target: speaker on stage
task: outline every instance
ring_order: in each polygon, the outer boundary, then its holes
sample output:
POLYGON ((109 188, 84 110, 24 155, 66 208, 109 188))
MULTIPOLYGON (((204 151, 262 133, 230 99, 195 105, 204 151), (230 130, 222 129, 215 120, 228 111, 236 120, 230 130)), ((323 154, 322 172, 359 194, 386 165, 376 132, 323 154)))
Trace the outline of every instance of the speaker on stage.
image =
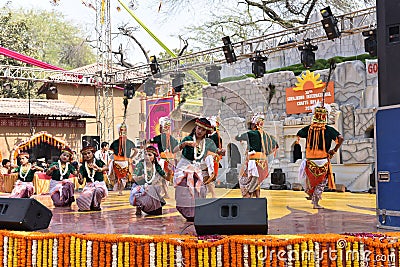
POLYGON ((31 198, 0 198, 0 229, 15 230, 20 230, 33 231, 48 228, 52 217, 52 212, 46 207, 36 200, 31 198))
POLYGON ((212 198, 208 199, 196 199, 195 204, 195 214, 194 223, 196 231, 198 235, 217 234, 268 234, 267 198, 266 198, 212 198))
POLYGON ((400 67, 400 2, 395 0, 381 0, 376 2, 377 17, 378 63, 378 84, 379 106, 386 106, 400 104, 400 91, 399 87, 400 81, 400 76, 397 71, 400 67))

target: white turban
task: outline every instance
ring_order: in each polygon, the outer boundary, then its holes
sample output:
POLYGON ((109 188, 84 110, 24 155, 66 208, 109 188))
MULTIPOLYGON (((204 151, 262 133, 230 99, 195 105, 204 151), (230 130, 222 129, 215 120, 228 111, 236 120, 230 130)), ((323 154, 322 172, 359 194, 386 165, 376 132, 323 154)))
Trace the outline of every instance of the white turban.
POLYGON ((171 120, 167 117, 161 117, 160 116, 159 121, 160 126, 164 127, 166 124, 171 125, 171 120))
POLYGON ((215 116, 211 116, 206 118, 210 121, 211 125, 211 126, 216 127, 217 125, 217 117, 215 116))
MULTIPOLYGON (((318 101, 318 102, 311 107, 312 113, 313 115, 315 112, 315 108, 318 107, 322 107, 322 103, 318 101)), ((324 106, 324 107, 327 111, 329 114, 331 111, 331 107, 330 105, 325 103, 324 106)))
POLYGON ((255 113, 257 114, 254 114, 251 121, 252 123, 256 123, 260 120, 264 120, 264 116, 260 113, 255 113))

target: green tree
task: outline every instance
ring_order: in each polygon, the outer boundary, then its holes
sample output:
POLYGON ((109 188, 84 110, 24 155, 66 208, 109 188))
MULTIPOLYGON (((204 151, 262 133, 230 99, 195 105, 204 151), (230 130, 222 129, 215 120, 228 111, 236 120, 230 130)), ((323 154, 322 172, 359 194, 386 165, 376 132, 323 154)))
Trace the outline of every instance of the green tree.
MULTIPOLYGON (((254 0, 232 1, 210 0, 203 0, 202 7, 207 6, 209 10, 209 16, 198 25, 191 25, 186 28, 185 36, 207 47, 214 47, 221 42, 221 37, 229 35, 233 42, 241 41, 264 35, 269 31, 275 31, 283 29, 287 29, 302 25, 308 24, 313 13, 327 6, 330 6, 334 14, 340 14, 371 6, 375 4, 375 0, 363 0, 359 1, 347 0, 254 0)), ((196 13, 197 9, 191 10, 189 7, 199 1, 185 0, 165 0, 163 3, 164 14, 170 16, 174 13, 183 9, 188 10, 187 13, 196 13)))
MULTIPOLYGON (((85 38, 79 27, 73 25, 64 19, 63 15, 59 13, 36 10, 23 11, 23 10, 9 10, 0 14, 0 23, 1 27, 0 36, 0 46, 22 54, 68 70, 90 64, 95 62, 95 56, 85 38)), ((4 97, 21 98, 28 98, 28 84, 23 81, 0 81, 3 86, 6 83, 12 83, 11 89, 1 86, 0 94, 4 97)), ((21 66, 32 66, 17 60, 0 55, 0 64, 4 65, 21 66)), ((41 84, 34 83, 29 86, 32 97, 36 97, 36 90, 41 84)))

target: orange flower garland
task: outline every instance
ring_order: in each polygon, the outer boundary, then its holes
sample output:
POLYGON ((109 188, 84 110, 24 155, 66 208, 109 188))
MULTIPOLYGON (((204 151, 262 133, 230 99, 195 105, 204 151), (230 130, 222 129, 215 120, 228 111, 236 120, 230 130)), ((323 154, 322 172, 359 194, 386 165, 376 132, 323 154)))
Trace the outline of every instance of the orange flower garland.
POLYGON ((104 256, 105 254, 105 263, 106 265, 104 266, 111 266, 111 261, 112 259, 111 254, 112 256, 111 249, 111 243, 107 242, 106 244, 105 242, 105 251, 106 249, 104 256))

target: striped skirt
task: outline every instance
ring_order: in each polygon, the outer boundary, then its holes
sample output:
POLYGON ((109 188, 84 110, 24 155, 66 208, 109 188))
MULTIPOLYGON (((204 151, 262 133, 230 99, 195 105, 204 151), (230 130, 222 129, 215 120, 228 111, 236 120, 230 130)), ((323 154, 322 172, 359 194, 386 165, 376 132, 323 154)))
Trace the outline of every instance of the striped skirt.
POLYGON ((108 195, 108 191, 106 185, 104 181, 100 182, 96 181, 97 182, 85 184, 86 185, 83 190, 79 197, 76 199, 76 203, 79 208, 80 211, 101 210, 100 205, 102 200, 106 198, 108 195))

